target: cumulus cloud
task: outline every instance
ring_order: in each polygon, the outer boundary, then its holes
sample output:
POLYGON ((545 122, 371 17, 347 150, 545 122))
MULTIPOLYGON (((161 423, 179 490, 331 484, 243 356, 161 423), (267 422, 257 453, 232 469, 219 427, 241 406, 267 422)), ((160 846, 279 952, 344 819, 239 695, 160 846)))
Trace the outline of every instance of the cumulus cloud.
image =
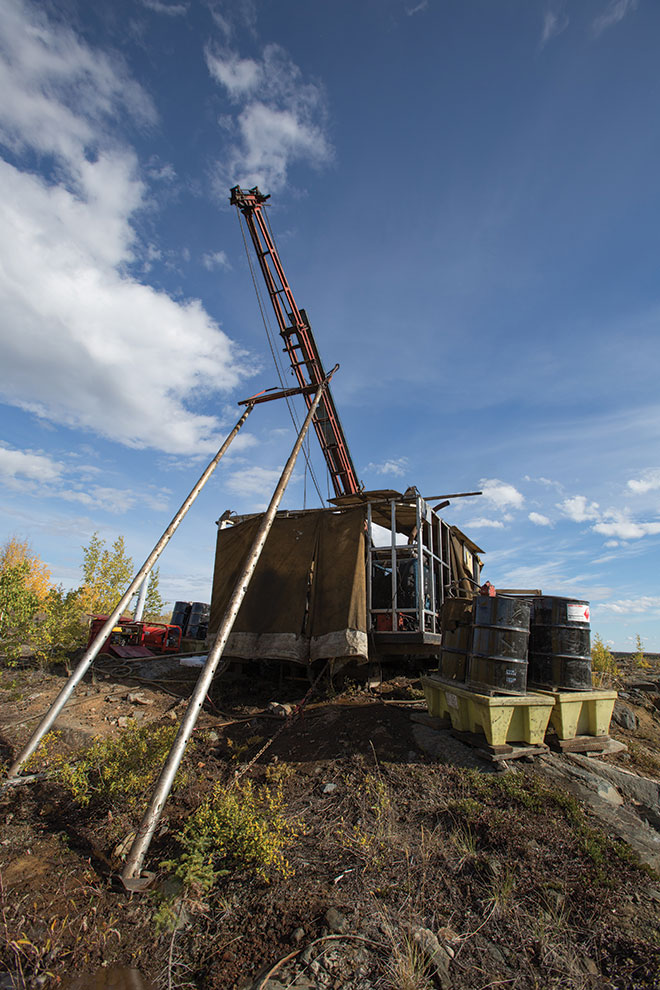
POLYGON ((552 524, 550 519, 546 516, 540 513, 535 512, 531 512, 528 516, 529 521, 536 525, 543 526, 551 526, 552 524))
POLYGON ((628 480, 627 485, 628 489, 635 494, 645 494, 651 491, 660 489, 660 469, 650 469, 642 474, 641 478, 628 480))
POLYGON ((630 518, 628 512, 617 510, 608 510, 603 516, 602 520, 593 526, 593 531, 603 535, 621 540, 636 540, 649 535, 660 535, 660 522, 638 522, 630 518))
MULTIPOLYGON (((301 71, 278 44, 270 44, 264 49, 261 59, 243 58, 235 51, 207 49, 206 60, 210 74, 223 88, 237 108, 231 120, 232 137, 218 169, 223 184, 258 185, 275 192, 285 186, 289 168, 294 162, 303 161, 318 167, 332 159, 332 149, 325 131, 325 97, 320 85, 303 81, 301 71)), ((222 129, 227 130, 227 120, 224 114, 222 129)))
POLYGON ((31 481, 50 482, 60 477, 64 469, 63 464, 40 452, 23 451, 2 446, 0 450, 0 479, 27 479, 31 481))
POLYGON ((610 2, 601 14, 592 21, 592 28, 595 35, 600 35, 602 32, 623 20, 627 14, 636 9, 638 4, 638 0, 610 0, 610 2))
POLYGON ((116 120, 131 117, 144 125, 154 124, 155 112, 149 98, 129 77, 122 63, 82 44, 71 31, 48 21, 38 9, 15 0, 7 0, 3 14, 4 37, 0 47, 0 141, 14 153, 12 161, 0 160, 0 327, 3 338, 3 399, 58 424, 82 428, 135 447, 149 446, 176 453, 215 449, 221 423, 191 407, 201 397, 234 387, 248 373, 241 354, 195 299, 180 303, 127 275, 127 267, 138 259, 132 216, 146 203, 147 193, 133 150, 120 143, 113 131, 116 120), (20 167, 22 153, 36 153, 54 165, 47 179, 20 167))
POLYGON ((557 506, 564 515, 575 522, 584 522, 601 518, 598 502, 589 502, 585 496, 578 495, 567 499, 557 505, 557 506))
POLYGON ((481 479, 479 486, 483 492, 483 497, 489 501, 495 506, 500 509, 513 508, 513 509, 520 508, 524 502, 524 497, 514 486, 496 479, 481 479))
POLYGON ((406 472, 408 462, 406 457, 387 459, 386 461, 379 463, 369 463, 366 467, 364 471, 382 475, 393 475, 399 477, 404 476, 406 472))

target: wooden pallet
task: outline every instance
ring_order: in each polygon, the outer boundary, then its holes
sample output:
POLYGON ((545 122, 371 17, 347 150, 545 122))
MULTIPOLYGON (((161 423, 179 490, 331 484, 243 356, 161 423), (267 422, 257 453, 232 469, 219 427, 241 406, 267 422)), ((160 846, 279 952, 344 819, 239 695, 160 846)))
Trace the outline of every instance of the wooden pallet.
POLYGON ((491 747, 483 735, 476 733, 452 730, 451 734, 460 741, 476 749, 484 757, 495 763, 517 759, 522 757, 537 756, 543 755, 549 751, 548 745, 544 743, 535 745, 524 743, 508 743, 491 747))
POLYGON ((582 735, 567 739, 561 739, 551 736, 549 740, 550 747, 557 752, 568 753, 579 753, 592 752, 597 753, 620 752, 627 750, 626 745, 613 739, 608 735, 595 736, 582 735))

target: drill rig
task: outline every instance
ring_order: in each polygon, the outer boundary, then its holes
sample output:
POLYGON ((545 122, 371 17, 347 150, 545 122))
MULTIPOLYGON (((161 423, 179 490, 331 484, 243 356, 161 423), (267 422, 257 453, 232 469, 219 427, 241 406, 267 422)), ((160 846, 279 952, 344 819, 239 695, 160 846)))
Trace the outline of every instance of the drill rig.
MULTIPOLYGON (((313 424, 335 492, 329 508, 311 511, 339 514, 359 509, 364 515, 360 538, 364 540, 364 615, 370 655, 407 654, 426 656, 438 654, 441 640, 440 612, 446 599, 472 593, 480 585, 480 548, 439 516, 438 510, 448 504, 447 496, 422 497, 414 486, 403 493, 391 490, 365 491, 360 483, 329 387, 314 416, 313 424), (433 508, 429 501, 442 502, 433 508)), ((296 385, 304 389, 305 404, 310 408, 314 391, 326 376, 306 311, 298 306, 286 276, 263 206, 269 198, 256 188, 244 190, 237 186, 231 189, 231 202, 245 221, 296 385)), ((251 517, 224 514, 220 529, 245 522, 251 517)), ((305 510, 298 513, 278 513, 282 517, 304 516, 305 510)), ((214 583, 223 565, 217 556, 214 583)))

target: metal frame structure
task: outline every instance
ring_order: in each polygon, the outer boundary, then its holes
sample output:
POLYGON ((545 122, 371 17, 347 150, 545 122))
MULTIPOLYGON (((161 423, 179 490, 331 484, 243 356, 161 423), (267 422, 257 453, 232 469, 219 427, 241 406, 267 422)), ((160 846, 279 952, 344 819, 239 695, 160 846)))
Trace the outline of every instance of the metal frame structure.
MULTIPOLYGON (((286 276, 264 214, 263 205, 269 198, 256 187, 250 190, 242 190, 237 186, 231 189, 230 203, 236 206, 245 219, 266 285, 280 333, 296 379, 303 392, 308 409, 312 402, 312 394, 326 378, 316 344, 306 312, 298 307, 286 276)), ((315 430, 326 461, 336 495, 357 493, 361 488, 331 392, 327 388, 313 421, 315 430)))
POLYGON ((368 541, 367 558, 367 606, 374 643, 384 648, 397 643, 411 647, 415 645, 440 647, 440 611, 449 591, 451 581, 450 528, 419 494, 414 500, 415 524, 406 544, 397 543, 397 534, 402 532, 397 515, 405 508, 410 515, 410 499, 403 503, 395 499, 389 500, 391 537, 389 545, 377 546, 373 538, 373 516, 372 503, 367 504, 368 541), (373 581, 379 569, 389 581, 388 600, 381 601, 386 582, 373 581))

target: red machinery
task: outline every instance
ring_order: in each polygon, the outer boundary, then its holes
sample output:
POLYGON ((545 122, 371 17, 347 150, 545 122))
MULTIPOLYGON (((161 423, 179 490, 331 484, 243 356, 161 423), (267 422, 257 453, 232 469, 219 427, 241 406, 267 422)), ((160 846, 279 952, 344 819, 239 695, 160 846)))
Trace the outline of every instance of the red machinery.
MULTIPOLYGON (((135 621, 131 618, 119 620, 101 648, 101 653, 107 653, 124 659, 153 657, 158 654, 169 653, 176 653, 180 648, 182 632, 179 626, 156 622, 135 621)), ((87 644, 89 647, 109 616, 92 616, 87 644)))
MULTIPOLYGON (((257 187, 247 191, 237 186, 231 189, 231 204, 236 206, 245 218, 273 307, 281 336, 298 384, 302 387, 315 386, 311 393, 304 395, 309 409, 314 399, 313 393, 326 377, 306 312, 298 308, 289 285, 274 242, 265 219, 262 206, 270 196, 261 194, 257 187)), ((313 422, 332 480, 336 496, 356 494, 361 488, 329 387, 320 403, 313 422)))

